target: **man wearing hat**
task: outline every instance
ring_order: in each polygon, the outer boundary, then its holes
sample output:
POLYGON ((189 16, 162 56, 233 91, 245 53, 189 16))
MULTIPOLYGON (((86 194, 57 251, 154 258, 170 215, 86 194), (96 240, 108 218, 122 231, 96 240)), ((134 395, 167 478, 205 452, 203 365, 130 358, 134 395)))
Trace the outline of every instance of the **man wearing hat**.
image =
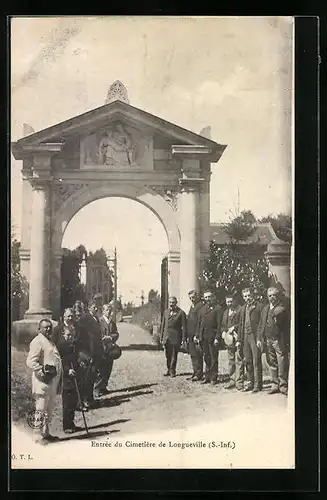
POLYGON ((277 287, 270 287, 267 292, 268 299, 269 303, 262 310, 261 316, 257 332, 257 347, 262 351, 265 342, 266 359, 270 369, 272 383, 268 394, 274 394, 279 392, 286 395, 288 391, 288 371, 289 365, 288 360, 290 337, 290 317, 288 308, 282 302, 280 292, 277 287))
POLYGON ((237 328, 239 321, 239 309, 235 293, 231 292, 225 295, 226 308, 223 314, 221 326, 222 337, 227 347, 229 374, 230 379, 229 382, 225 387, 227 390, 235 387, 239 390, 242 390, 244 381, 244 363, 239 349, 240 345, 239 340, 238 342, 237 328))

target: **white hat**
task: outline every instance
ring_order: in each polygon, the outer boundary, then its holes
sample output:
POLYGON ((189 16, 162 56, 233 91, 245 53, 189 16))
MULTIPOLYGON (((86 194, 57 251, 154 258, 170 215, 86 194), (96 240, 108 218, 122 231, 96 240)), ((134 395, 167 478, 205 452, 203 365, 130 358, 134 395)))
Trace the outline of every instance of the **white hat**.
POLYGON ((224 341, 227 346, 232 346, 234 343, 234 336, 227 332, 224 332, 222 335, 222 337, 224 341))

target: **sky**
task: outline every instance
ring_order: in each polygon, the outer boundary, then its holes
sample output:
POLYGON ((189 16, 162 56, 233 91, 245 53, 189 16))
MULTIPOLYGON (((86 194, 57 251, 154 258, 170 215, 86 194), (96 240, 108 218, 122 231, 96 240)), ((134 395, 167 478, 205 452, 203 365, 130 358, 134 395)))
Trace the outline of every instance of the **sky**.
MULTIPOLYGON (((127 88, 130 101, 132 105, 197 133, 207 126, 211 126, 211 136, 214 141, 228 146, 218 164, 212 164, 210 217, 212 222, 227 221, 235 210, 239 194, 240 208, 250 210, 258 217, 272 213, 291 212, 291 173, 292 45, 293 19, 287 17, 255 18, 135 17, 72 17, 13 18, 11 29, 11 71, 12 107, 11 112, 12 142, 23 136, 23 123, 28 123, 37 131, 103 105, 110 85, 116 79, 121 80, 127 88)), ((162 226, 151 212, 135 202, 119 199, 103 199, 84 207, 69 224, 64 235, 63 245, 73 248, 82 243, 92 251, 100 245, 108 249, 117 244, 120 253, 121 279, 121 292, 127 301, 140 296, 142 289, 160 288, 160 264, 157 258, 167 252, 167 240, 162 226), (129 237, 134 245, 118 244, 129 237), (133 217, 127 226, 126 213, 133 217), (114 217, 107 218, 108 213, 115 213, 114 217), (89 224, 95 217, 97 224, 89 224)), ((21 219, 21 163, 11 158, 12 223, 19 239, 21 219)))

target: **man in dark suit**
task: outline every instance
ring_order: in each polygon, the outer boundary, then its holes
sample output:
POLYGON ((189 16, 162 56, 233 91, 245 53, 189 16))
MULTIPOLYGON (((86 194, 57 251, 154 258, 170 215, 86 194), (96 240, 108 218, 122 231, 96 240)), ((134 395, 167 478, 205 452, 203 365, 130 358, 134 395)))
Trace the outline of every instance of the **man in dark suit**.
POLYGON ((75 425, 74 422, 75 412, 78 401, 78 396, 74 379, 76 378, 78 370, 78 347, 80 339, 80 333, 78 327, 74 323, 74 319, 73 310, 69 308, 64 310, 63 320, 53 329, 52 340, 56 346, 61 356, 63 371, 63 386, 62 399, 63 421, 63 429, 65 433, 74 433, 83 429, 75 425))
POLYGON ((202 383, 206 384, 211 382, 213 385, 217 384, 218 380, 219 345, 221 340, 221 324, 223 309, 217 302, 216 296, 210 291, 208 291, 203 294, 205 304, 200 311, 198 330, 196 337, 199 341, 204 355, 205 367, 204 381, 202 383))
POLYGON ((87 348, 87 354, 91 360, 89 364, 87 361, 87 370, 84 387, 85 405, 87 407, 93 407, 96 402, 93 395, 94 385, 98 372, 101 371, 105 359, 105 355, 102 340, 100 324, 97 305, 93 300, 89 304, 87 313, 80 319, 80 323, 83 330, 85 332, 88 343, 87 348))
POLYGON ((245 303, 240 310, 240 319, 238 329, 238 335, 240 343, 241 351, 244 357, 245 364, 248 381, 247 385, 242 389, 246 392, 251 391, 255 393, 262 390, 262 367, 261 352, 257 346, 257 329, 260 318, 263 305, 255 299, 253 292, 250 288, 243 288, 242 293, 243 299, 245 303))
POLYGON ((272 383, 268 394, 274 394, 280 392, 287 395, 288 391, 288 374, 289 364, 288 360, 290 337, 290 317, 288 308, 282 303, 280 292, 276 287, 270 287, 267 292, 268 299, 269 303, 262 309, 261 316, 257 331, 257 347, 261 352, 263 349, 263 344, 265 344, 266 358, 268 364, 270 368, 272 383))
POLYGON ((188 294, 191 304, 187 319, 187 335, 188 351, 190 355, 192 363, 193 373, 189 380, 193 382, 202 380, 203 376, 203 353, 199 341, 196 337, 197 331, 200 315, 200 311, 203 306, 200 296, 197 291, 191 290, 188 294))
POLYGON ((238 341, 237 329, 239 322, 240 309, 237 303, 237 299, 235 294, 232 292, 225 295, 226 308, 223 313, 221 325, 221 335, 227 347, 229 374, 230 379, 228 384, 225 387, 225 389, 231 389, 235 387, 239 390, 242 390, 244 381, 244 364, 238 348, 240 344, 238 341))
POLYGON ((160 331, 160 342, 164 345, 167 364, 167 371, 164 376, 176 377, 176 373, 177 357, 181 344, 186 344, 186 314, 177 305, 177 301, 176 297, 169 297, 169 308, 164 311, 160 331))
POLYGON ((110 349, 110 345, 114 344, 118 340, 119 336, 116 323, 113 319, 113 307, 107 303, 102 306, 102 315, 99 319, 101 334, 102 341, 106 358, 101 364, 94 386, 95 391, 99 397, 108 393, 107 387, 110 376, 112 371, 113 365, 113 359, 110 359, 107 355, 110 349))

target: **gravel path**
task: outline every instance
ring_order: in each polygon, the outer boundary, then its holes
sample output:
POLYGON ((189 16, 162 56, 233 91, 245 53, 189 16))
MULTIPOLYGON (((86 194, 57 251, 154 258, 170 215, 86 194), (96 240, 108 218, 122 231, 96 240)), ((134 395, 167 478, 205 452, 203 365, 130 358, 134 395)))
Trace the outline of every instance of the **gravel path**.
MULTIPOLYGON (((258 394, 244 393, 234 390, 228 391, 223 388, 224 384, 220 383, 216 386, 201 385, 187 380, 191 372, 191 363, 188 355, 179 353, 176 378, 162 377, 165 370, 165 357, 163 352, 156 349, 149 334, 138 326, 126 323, 119 323, 118 327, 120 334, 119 343, 123 348, 123 355, 115 363, 109 384, 110 394, 101 398, 101 406, 86 413, 87 422, 93 439, 101 438, 109 433, 119 433, 119 437, 148 430, 184 429, 192 425, 230 418, 255 411, 265 416, 274 412, 280 413, 287 406, 287 399, 281 394, 271 396, 267 395, 267 389, 258 394)), ((59 435, 62 440, 78 439, 82 432, 69 437, 62 432, 61 409, 61 402, 59 398, 52 423, 52 433, 59 435)), ((220 351, 220 373, 226 373, 227 369, 226 351, 220 351)), ((77 425, 83 425, 82 415, 77 412, 75 421, 77 425)))

